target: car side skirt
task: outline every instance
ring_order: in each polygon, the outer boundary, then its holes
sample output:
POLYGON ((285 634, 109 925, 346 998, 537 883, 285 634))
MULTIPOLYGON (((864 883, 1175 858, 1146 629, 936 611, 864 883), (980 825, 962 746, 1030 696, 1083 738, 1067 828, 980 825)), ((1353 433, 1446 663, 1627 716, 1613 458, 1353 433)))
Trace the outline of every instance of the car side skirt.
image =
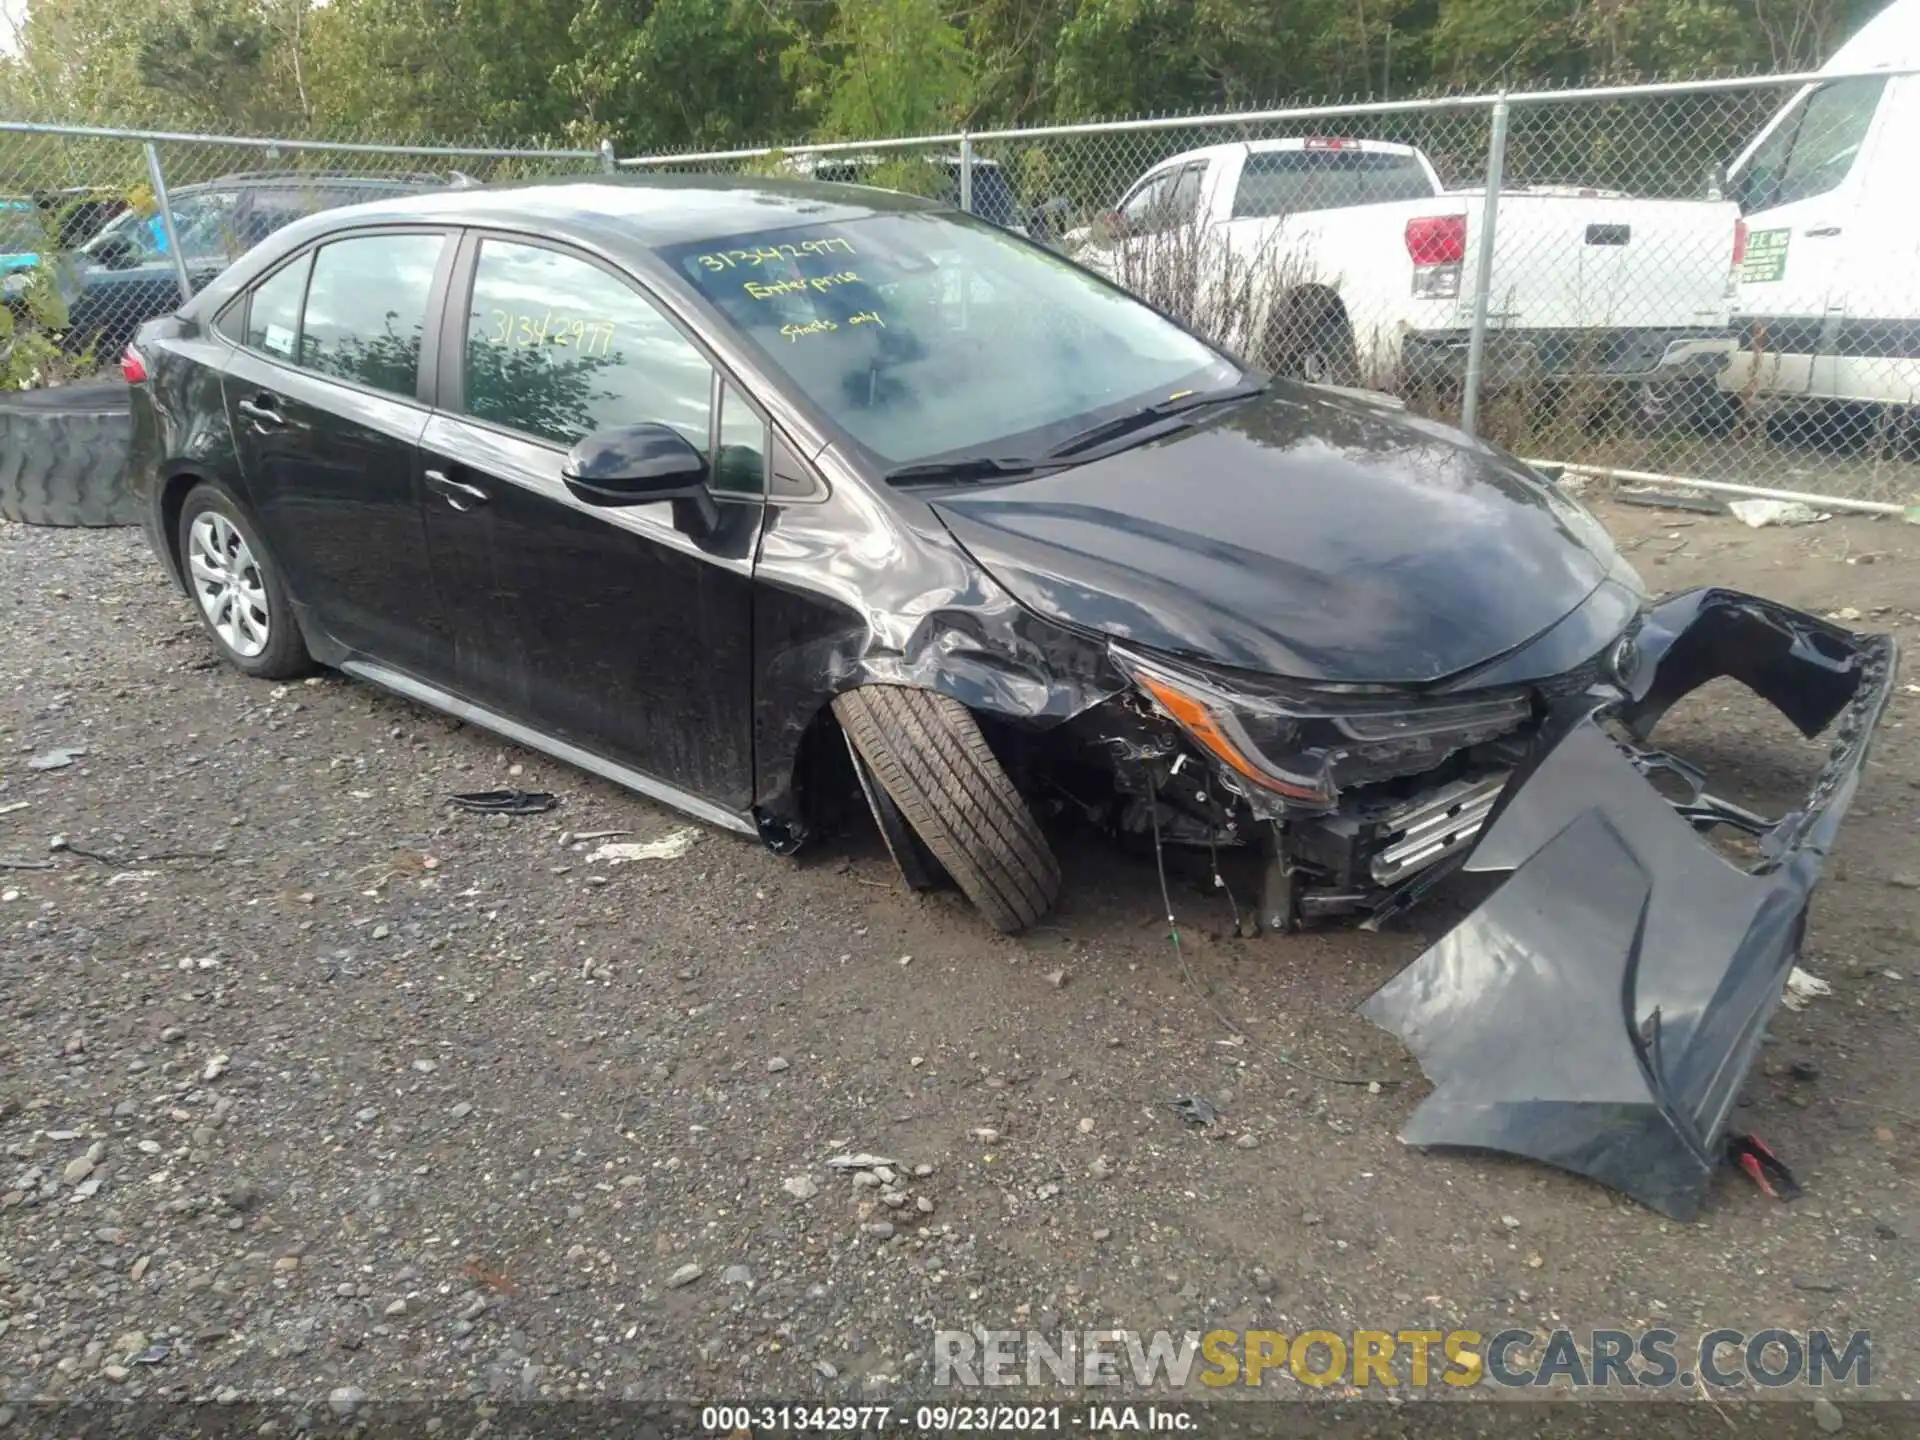
POLYGON ((737 814, 655 778, 517 722, 432 685, 369 661, 355 659, 342 661, 337 668, 351 676, 484 729, 628 789, 701 820, 757 840, 760 835, 751 816, 737 814))

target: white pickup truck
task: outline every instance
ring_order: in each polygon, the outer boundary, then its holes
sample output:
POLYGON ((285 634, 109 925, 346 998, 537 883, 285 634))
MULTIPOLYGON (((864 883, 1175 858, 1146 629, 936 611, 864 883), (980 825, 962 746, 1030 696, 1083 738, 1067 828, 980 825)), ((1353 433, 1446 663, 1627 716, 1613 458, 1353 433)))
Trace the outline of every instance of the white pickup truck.
MULTIPOLYGON (((1485 191, 1447 190, 1426 154, 1408 145, 1355 139, 1288 138, 1209 146, 1166 159, 1137 180, 1113 211, 1063 239, 1073 257, 1262 363, 1311 380, 1387 390, 1458 378, 1465 370, 1485 191)), ((1486 378, 1491 387, 1528 377, 1707 384, 1724 359, 1737 211, 1730 202, 1644 199, 1593 189, 1558 186, 1504 188, 1497 223, 1486 378)))

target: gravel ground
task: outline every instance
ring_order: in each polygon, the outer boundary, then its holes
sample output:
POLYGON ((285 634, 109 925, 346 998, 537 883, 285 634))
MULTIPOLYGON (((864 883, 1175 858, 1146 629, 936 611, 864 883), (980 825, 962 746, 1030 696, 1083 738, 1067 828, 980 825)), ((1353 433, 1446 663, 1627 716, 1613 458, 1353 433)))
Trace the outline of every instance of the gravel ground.
MULTIPOLYGON (((1151 864, 1083 838, 1062 840, 1067 896, 1053 922, 1018 940, 989 934, 953 895, 910 896, 867 833, 786 860, 332 674, 280 688, 223 669, 136 535, 0 528, 0 854, 51 866, 0 873, 0 1380, 9 1395, 887 1398, 924 1391, 932 1327, 1637 1327, 1872 1328, 1877 1391, 1920 1390, 1920 1084, 1914 991, 1920 982, 1919 697, 1899 693, 1818 903, 1805 963, 1833 993, 1777 1020, 1739 1117, 1793 1163, 1809 1194, 1782 1206, 1729 1173, 1698 1223, 1681 1225, 1537 1165, 1408 1151, 1393 1136, 1424 1090, 1409 1056, 1352 1010, 1458 913, 1445 898, 1394 933, 1235 940, 1227 897, 1196 874, 1175 875, 1187 970, 1167 942, 1151 864), (444 796, 499 785, 556 791, 556 811, 519 820, 457 814, 444 796), (685 853, 614 866, 575 836, 614 829, 685 853), (893 1185, 864 1185, 823 1163, 845 1150, 892 1158, 893 1185), (1184 1125, 1166 1102, 1198 1094, 1219 1108, 1215 1127, 1184 1125), (30 765, 55 746, 85 747, 65 769, 30 765)), ((1920 530, 1852 518, 1790 531, 1610 504, 1599 507, 1656 588, 1729 582, 1920 641, 1920 530)), ((1675 716, 1672 742, 1756 798, 1793 796, 1818 755, 1767 709, 1714 686, 1675 716)))

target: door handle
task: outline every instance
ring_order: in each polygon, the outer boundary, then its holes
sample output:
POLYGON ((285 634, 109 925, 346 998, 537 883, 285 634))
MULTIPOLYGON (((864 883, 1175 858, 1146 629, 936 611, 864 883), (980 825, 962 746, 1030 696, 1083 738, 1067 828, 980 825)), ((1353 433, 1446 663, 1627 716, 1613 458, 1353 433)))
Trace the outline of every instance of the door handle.
POLYGON ((1836 236, 1842 233, 1842 227, 1835 225, 1807 229, 1802 232, 1804 236, 1811 238, 1826 238, 1836 236))
POLYGON ((424 472, 424 478, 429 486, 442 496, 451 508, 464 513, 486 503, 489 498, 487 492, 478 487, 455 480, 442 471, 430 469, 424 472))
POLYGON ((237 402, 236 407, 239 413, 263 428, 280 428, 285 426, 286 422, 275 406, 272 397, 263 395, 254 400, 244 399, 237 402))

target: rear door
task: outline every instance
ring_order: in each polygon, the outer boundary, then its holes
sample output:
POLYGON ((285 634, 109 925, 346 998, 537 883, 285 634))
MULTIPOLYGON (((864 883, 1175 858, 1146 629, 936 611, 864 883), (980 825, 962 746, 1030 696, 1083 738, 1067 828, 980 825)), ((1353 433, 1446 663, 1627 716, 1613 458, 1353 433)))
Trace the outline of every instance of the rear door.
POLYGON ((1747 229, 1736 294, 1734 324, 1743 333, 1743 352, 1724 382, 1731 388, 1781 395, 1830 396, 1836 392, 1835 354, 1848 296, 1845 237, 1860 204, 1859 159, 1869 139, 1887 83, 1884 77, 1838 79, 1810 87, 1729 176, 1730 191, 1742 211, 1747 229))
POLYGON ((269 274, 248 295, 243 345, 224 378, 228 414, 252 508, 307 620, 340 647, 431 681, 449 676, 451 652, 446 621, 428 571, 418 488, 418 441, 429 416, 419 388, 431 297, 451 265, 455 245, 449 232, 428 228, 400 228, 345 235, 307 251, 269 274))

